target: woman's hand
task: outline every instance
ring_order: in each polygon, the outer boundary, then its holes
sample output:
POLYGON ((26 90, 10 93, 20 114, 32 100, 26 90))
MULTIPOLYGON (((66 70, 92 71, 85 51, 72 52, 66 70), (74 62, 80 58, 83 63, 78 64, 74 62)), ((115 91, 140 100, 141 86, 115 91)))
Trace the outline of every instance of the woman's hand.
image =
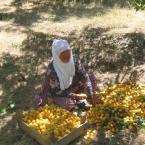
POLYGON ((87 99, 85 98, 87 98, 86 94, 80 93, 82 94, 78 94, 72 93, 73 98, 77 100, 87 99))
POLYGON ((94 99, 97 105, 98 104, 102 104, 103 102, 96 94, 94 98, 96 99, 94 99))
POLYGON ((102 104, 103 102, 96 94, 95 95, 90 97, 90 102, 93 106, 94 108, 96 105, 97 104, 102 104))

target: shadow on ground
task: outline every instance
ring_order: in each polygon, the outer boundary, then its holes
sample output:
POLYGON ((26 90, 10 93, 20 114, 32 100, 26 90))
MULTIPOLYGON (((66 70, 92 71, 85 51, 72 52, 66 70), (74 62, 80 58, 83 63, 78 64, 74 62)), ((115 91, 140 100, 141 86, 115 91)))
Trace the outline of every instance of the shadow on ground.
POLYGON ((105 73, 107 72, 118 73, 116 80, 116 83, 119 82, 119 76, 122 72, 125 75, 130 74, 129 78, 131 78, 135 82, 138 76, 142 74, 145 71, 141 70, 139 71, 141 72, 134 72, 132 68, 145 64, 145 35, 142 33, 136 33, 116 34, 109 34, 109 29, 99 28, 92 28, 86 27, 82 33, 79 40, 80 40, 78 44, 77 42, 76 44, 79 49, 79 53, 81 58, 84 63, 87 69, 99 71, 105 73), (133 76, 134 74, 134 78, 132 78, 133 76))
POLYGON ((27 2, 22 0, 18 1, 19 0, 16 0, 11 3, 11 6, 15 8, 16 10, 12 12, 4 12, 0 13, 0 20, 3 21, 8 21, 13 20, 14 23, 21 26, 26 26, 26 27, 30 26, 34 23, 39 21, 39 22, 44 20, 45 19, 55 22, 60 22, 65 20, 73 16, 80 18, 83 17, 91 18, 90 17, 103 15, 109 11, 109 9, 105 8, 97 7, 99 6, 95 5, 92 7, 87 7, 86 5, 78 4, 72 6, 68 5, 67 6, 61 5, 57 3, 53 5, 53 3, 51 2, 45 3, 47 2, 42 3, 36 2, 31 3, 29 6, 25 7, 24 4, 27 4, 27 2), (41 13, 49 13, 51 16, 47 18, 45 18, 41 17, 41 13))
POLYGON ((11 55, 8 53, 3 54, 1 58, 2 65, 0 68, 0 74, 1 74, 0 78, 0 82, 3 93, 2 95, 3 101, 1 102, 2 106, 9 100, 13 101, 17 104, 16 107, 25 109, 24 105, 30 106, 27 104, 31 103, 28 100, 30 99, 31 101, 32 91, 41 77, 40 73, 44 73, 43 70, 45 66, 44 63, 48 61, 50 57, 51 53, 49 49, 51 42, 53 38, 51 38, 52 36, 42 34, 44 33, 39 33, 29 32, 27 39, 23 41, 21 49, 22 54, 21 56, 17 56, 11 55))

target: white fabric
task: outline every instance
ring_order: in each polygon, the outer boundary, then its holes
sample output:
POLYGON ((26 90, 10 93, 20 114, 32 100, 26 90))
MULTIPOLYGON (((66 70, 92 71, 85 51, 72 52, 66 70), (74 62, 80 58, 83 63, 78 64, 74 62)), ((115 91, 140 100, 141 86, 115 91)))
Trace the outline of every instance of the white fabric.
POLYGON ((71 57, 68 63, 65 63, 60 60, 59 55, 63 52, 69 49, 70 50, 71 50, 70 47, 67 41, 65 40, 59 39, 61 40, 54 40, 52 46, 52 51, 53 61, 53 65, 59 79, 60 85, 61 90, 65 90, 65 89, 69 88, 69 87, 72 83, 73 77, 75 74, 75 69, 74 62, 73 58, 72 51, 71 52, 71 57))

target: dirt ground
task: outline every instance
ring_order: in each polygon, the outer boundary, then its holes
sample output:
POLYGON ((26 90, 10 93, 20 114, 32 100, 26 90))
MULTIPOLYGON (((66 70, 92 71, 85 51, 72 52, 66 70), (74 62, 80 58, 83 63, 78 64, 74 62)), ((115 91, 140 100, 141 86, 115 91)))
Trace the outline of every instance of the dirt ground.
MULTIPOLYGON (((98 89, 101 90, 105 88, 109 85, 115 83, 123 82, 129 79, 138 84, 145 84, 145 11, 140 11, 136 12, 135 10, 124 8, 104 8, 93 5, 86 6, 78 5, 74 7, 72 6, 62 8, 49 6, 49 4, 35 4, 31 2, 20 0, 1 0, 0 3, 0 109, 8 108, 5 114, 0 119, 0 145, 39 145, 36 142, 19 129, 16 119, 16 112, 20 110, 27 110, 33 107, 33 101, 32 97, 41 86, 46 68, 51 58, 51 45, 54 38, 65 38, 70 42, 71 46, 76 54, 79 54, 86 69, 95 73, 98 80, 98 89), (10 104, 15 104, 15 107, 10 109, 10 104)), ((145 145, 145 140, 144 138, 145 132, 143 129, 134 134, 127 133, 108 143, 110 145, 145 145)), ((79 139, 71 144, 81 144, 81 139, 79 139)), ((99 145, 106 145, 103 141, 99 143, 99 145)))

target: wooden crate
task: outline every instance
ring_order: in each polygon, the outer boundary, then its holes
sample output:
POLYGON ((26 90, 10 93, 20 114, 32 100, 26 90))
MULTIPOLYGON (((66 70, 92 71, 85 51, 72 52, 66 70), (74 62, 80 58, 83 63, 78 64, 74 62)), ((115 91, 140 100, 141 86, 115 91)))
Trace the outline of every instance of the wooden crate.
POLYGON ((65 136, 61 139, 56 141, 54 140, 50 140, 43 135, 38 132, 33 128, 29 127, 20 117, 20 116, 19 114, 18 121, 19 127, 26 133, 29 135, 39 143, 42 145, 66 145, 68 144, 83 134, 88 125, 88 123, 86 122, 80 125, 80 127, 74 129, 72 132, 65 136))

